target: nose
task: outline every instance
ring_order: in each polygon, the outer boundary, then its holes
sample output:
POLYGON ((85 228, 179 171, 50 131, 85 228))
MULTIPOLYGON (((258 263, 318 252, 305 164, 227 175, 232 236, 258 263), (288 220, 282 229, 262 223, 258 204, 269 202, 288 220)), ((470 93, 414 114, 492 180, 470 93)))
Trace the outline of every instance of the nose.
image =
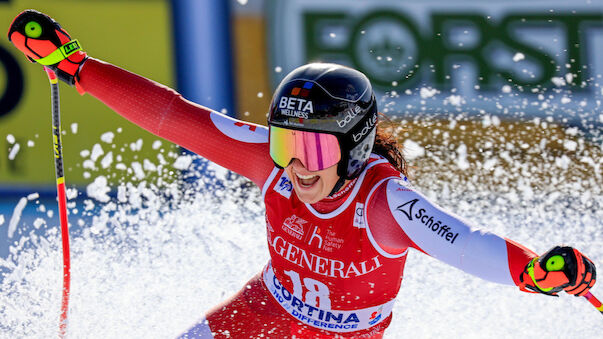
POLYGON ((297 158, 293 158, 291 162, 290 161, 290 166, 294 167, 295 168, 305 168, 304 164, 297 158))
POLYGON ((302 161, 297 158, 293 158, 293 159, 290 164, 290 165, 292 168, 293 169, 301 173, 301 174, 305 174, 313 171, 308 170, 302 161))

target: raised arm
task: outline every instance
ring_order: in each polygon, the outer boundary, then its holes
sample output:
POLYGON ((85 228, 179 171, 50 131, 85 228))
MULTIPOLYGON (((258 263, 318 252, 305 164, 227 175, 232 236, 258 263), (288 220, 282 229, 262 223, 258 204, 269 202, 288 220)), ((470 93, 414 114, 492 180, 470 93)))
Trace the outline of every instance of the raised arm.
POLYGON ((59 79, 77 88, 81 94, 89 93, 129 120, 149 131, 184 147, 218 164, 249 178, 261 187, 273 168, 273 164, 269 156, 267 129, 261 126, 232 119, 186 100, 173 90, 157 83, 104 62, 90 58, 82 51, 78 41, 73 40, 61 26, 45 14, 31 10, 26 10, 17 16, 9 28, 8 39, 32 61, 50 68, 58 75, 59 79))
POLYGON ((498 283, 518 286, 523 291, 554 295, 562 291, 577 296, 586 296, 596 281, 596 267, 590 259, 574 248, 556 246, 538 258, 535 253, 521 245, 510 240, 475 228, 461 218, 445 211, 408 186, 401 180, 392 179, 382 183, 374 190, 374 194, 368 198, 366 214, 368 234, 375 248, 386 256, 396 256, 403 255, 407 248, 412 247, 475 276, 498 283))
POLYGON ((476 229, 460 218, 443 210, 422 195, 403 184, 398 180, 388 180, 376 189, 374 195, 370 197, 367 217, 370 233, 377 247, 390 255, 395 255, 410 247, 414 248, 464 271, 487 280, 508 285, 520 285, 520 277, 526 264, 537 255, 528 249, 508 239, 476 229))
POLYGON ((84 64, 80 72, 79 84, 83 90, 100 100, 122 116, 152 133, 186 148, 220 165, 249 178, 261 187, 273 168, 273 162, 269 156, 267 128, 262 126, 233 119, 186 100, 174 90, 105 62, 89 58, 84 64))
POLYGON ((523 291, 555 295, 561 291, 577 296, 586 296, 596 281, 596 269, 592 261, 574 248, 556 246, 539 257, 533 252, 523 246, 508 239, 476 229, 459 217, 445 211, 408 186, 402 180, 388 180, 378 186, 368 201, 367 218, 369 236, 373 244, 382 254, 391 256, 402 255, 407 248, 412 247, 464 271, 493 282, 517 286, 523 291))

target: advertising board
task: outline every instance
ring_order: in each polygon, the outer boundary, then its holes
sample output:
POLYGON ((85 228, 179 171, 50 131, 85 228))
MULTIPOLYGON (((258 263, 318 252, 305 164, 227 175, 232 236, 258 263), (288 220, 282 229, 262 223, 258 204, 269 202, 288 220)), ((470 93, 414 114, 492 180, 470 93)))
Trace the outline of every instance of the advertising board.
POLYGON ((272 78, 273 86, 291 69, 311 61, 337 62, 351 66, 365 73, 381 94, 388 94, 381 106, 384 112, 394 114, 414 114, 422 112, 446 114, 458 112, 500 114, 515 118, 527 116, 551 117, 569 123, 603 124, 603 115, 599 114, 602 95, 603 60, 598 56, 603 55, 603 3, 586 0, 570 2, 560 0, 544 1, 531 0, 527 1, 505 0, 497 2, 469 0, 447 1, 438 0, 414 1, 347 1, 294 0, 290 1, 269 1, 269 49, 271 53, 271 68, 280 67, 284 70, 272 78))
MULTIPOLYGON (((73 37, 78 39, 89 56, 104 60, 169 86, 173 86, 173 74, 169 2, 164 0, 126 1, 9 0, 0 2, 0 31, 6 32, 13 18, 24 9, 32 8, 47 13, 63 25, 73 37)), ((40 66, 29 63, 18 50, 14 49, 3 32, 0 40, 0 187, 4 190, 41 186, 54 187, 54 170, 51 131, 51 111, 50 88, 47 77, 40 66)), ((124 163, 129 164, 134 158, 141 159, 153 156, 152 144, 157 138, 122 118, 89 95, 80 96, 75 89, 61 83, 61 108, 66 182, 70 184, 84 185, 103 171, 99 158, 93 168, 84 168, 83 161, 88 158, 95 144, 103 148, 105 155, 112 151, 116 160, 119 156, 124 163), (109 133, 115 136, 111 142, 102 142, 101 135, 109 133), (140 151, 132 152, 129 146, 134 142, 141 144, 140 151)), ((171 148, 170 144, 163 142, 164 147, 171 148)))

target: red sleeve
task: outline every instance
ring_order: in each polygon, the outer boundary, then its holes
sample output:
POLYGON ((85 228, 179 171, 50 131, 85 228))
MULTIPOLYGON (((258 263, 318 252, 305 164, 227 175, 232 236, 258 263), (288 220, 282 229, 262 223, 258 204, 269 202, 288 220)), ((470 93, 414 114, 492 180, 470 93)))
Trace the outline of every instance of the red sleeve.
POLYGON ((154 134, 177 144, 219 165, 227 168, 248 178, 261 187, 273 168, 273 162, 269 156, 268 135, 266 127, 233 119, 186 100, 177 92, 165 86, 112 65, 89 57, 80 71, 79 84, 83 90, 101 101, 116 112, 137 125, 154 134))
POLYGON ((367 224, 374 240, 377 246, 384 250, 388 255, 398 255, 402 253, 409 247, 422 251, 406 234, 398 224, 395 219, 387 203, 385 185, 383 184, 376 189, 374 194, 368 202, 367 212, 367 224))
POLYGON ((523 271, 527 263, 537 256, 537 254, 524 246, 512 240, 505 238, 509 260, 509 269, 514 282, 518 287, 520 283, 519 278, 523 271))

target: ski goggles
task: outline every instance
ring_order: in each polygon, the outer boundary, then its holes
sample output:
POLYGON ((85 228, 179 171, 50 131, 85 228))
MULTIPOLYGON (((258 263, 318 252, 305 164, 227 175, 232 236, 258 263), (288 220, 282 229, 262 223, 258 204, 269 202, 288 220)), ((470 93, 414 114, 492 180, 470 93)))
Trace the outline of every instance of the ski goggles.
POLYGON ((329 134, 294 130, 270 126, 270 140, 269 144, 271 156, 276 165, 283 168, 288 166, 292 159, 296 158, 300 160, 306 169, 310 171, 316 171, 328 168, 338 163, 341 159, 341 153, 339 143, 336 136, 329 134))

